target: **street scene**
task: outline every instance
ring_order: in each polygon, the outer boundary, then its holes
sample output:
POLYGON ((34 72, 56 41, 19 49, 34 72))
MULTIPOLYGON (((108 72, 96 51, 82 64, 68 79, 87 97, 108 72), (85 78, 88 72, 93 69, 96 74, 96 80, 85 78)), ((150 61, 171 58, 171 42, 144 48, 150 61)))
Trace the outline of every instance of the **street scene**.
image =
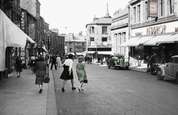
POLYGON ((97 0, 55 0, 51 1, 47 0, 0 0, 0 101, 0 115, 178 115, 178 42, 178 0, 97 0))
MULTIPOLYGON (((110 115, 175 115, 178 113, 177 108, 178 101, 177 100, 178 93, 176 91, 178 88, 176 84, 172 80, 168 79, 163 82, 158 81, 155 76, 147 74, 148 73, 138 71, 130 70, 119 70, 109 69, 104 66, 94 65, 96 64, 88 65, 87 63, 86 67, 87 75, 89 82, 86 84, 84 84, 84 90, 80 92, 71 90, 71 84, 69 80, 66 86, 66 92, 62 93, 61 89, 62 85, 62 81, 59 77, 62 70, 62 68, 59 69, 59 71, 53 71, 53 75, 55 83, 56 98, 58 111, 59 115, 73 114, 76 115, 101 115, 105 114, 110 115)), ((79 83, 75 75, 75 85, 76 87, 79 83)), ((75 69, 75 63, 74 66, 75 69)))
MULTIPOLYGON (((156 76, 149 74, 138 69, 133 68, 129 70, 122 70, 108 69, 106 65, 92 64, 86 64, 87 78, 88 76, 88 83, 84 84, 84 90, 79 92, 78 89, 74 90, 71 89, 71 83, 69 79, 66 84, 65 89, 65 93, 61 91, 63 80, 59 78, 64 67, 59 67, 56 69, 50 70, 50 76, 51 80, 49 84, 44 84, 42 95, 38 93, 38 86, 34 85, 35 80, 35 76, 30 69, 27 69, 22 72, 21 78, 17 78, 13 73, 6 81, 1 82, 0 95, 1 99, 0 114, 3 115, 46 115, 44 114, 51 115, 103 115, 101 114, 116 115, 120 114, 124 115, 177 115, 178 111, 178 103, 177 99, 178 93, 176 92, 178 88, 175 82, 171 79, 167 79, 164 81, 158 81, 156 76)), ((78 60, 75 60, 73 65, 74 77, 74 84, 76 88, 79 84, 75 70, 75 66, 78 60)))

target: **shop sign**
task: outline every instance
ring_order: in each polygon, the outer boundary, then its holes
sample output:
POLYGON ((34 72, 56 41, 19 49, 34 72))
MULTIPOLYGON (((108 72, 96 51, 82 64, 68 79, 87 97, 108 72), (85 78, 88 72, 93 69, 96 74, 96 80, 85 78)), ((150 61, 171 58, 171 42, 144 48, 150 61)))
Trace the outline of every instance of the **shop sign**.
POLYGON ((147 26, 139 28, 133 29, 131 31, 131 36, 138 36, 151 35, 160 34, 169 33, 178 32, 178 28, 177 24, 178 26, 178 22, 177 20, 172 22, 167 22, 163 24, 156 24, 151 26, 147 26))
POLYGON ((165 25, 160 25, 158 26, 154 26, 146 28, 147 34, 147 35, 158 34, 162 34, 166 32, 166 30, 167 26, 165 25))
POLYGON ((149 14, 148 12, 149 16, 150 17, 158 17, 158 0, 149 0, 149 5, 148 10, 149 8, 149 14))

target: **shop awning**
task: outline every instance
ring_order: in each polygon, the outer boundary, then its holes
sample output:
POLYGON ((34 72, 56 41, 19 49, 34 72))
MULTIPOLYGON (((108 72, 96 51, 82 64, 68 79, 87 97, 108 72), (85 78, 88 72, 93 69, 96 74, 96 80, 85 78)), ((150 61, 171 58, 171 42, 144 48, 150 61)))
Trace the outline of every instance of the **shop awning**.
POLYGON ((171 36, 171 37, 174 42, 177 41, 178 41, 178 33, 171 36))
POLYGON ((82 52, 77 52, 76 55, 83 55, 82 52))
POLYGON ((132 46, 137 46, 137 40, 141 38, 140 36, 138 37, 132 38, 127 41, 124 43, 119 46, 125 47, 132 46))
POLYGON ((148 41, 154 37, 155 36, 144 36, 140 38, 134 43, 137 47, 139 44, 142 44, 148 41))
POLYGON ((95 53, 95 51, 87 51, 87 53, 91 54, 95 53))
POLYGON ((46 52, 48 52, 45 46, 43 46, 42 49, 46 52))
POLYGON ((99 54, 111 55, 112 52, 110 51, 98 51, 98 55, 99 54))
POLYGON ((158 43, 174 43, 172 36, 172 34, 170 35, 171 34, 167 35, 158 35, 154 37, 148 41, 142 44, 147 45, 153 45, 153 46, 157 44, 158 43))
POLYGON ((71 52, 72 53, 68 53, 68 56, 70 54, 75 55, 75 54, 71 52))
POLYGON ((8 18, 4 12, 0 9, 0 56, 1 54, 0 63, 0 71, 4 71, 5 69, 5 53, 6 47, 20 47, 24 48, 26 45, 26 41, 28 40, 32 42, 35 42, 27 35, 8 18))

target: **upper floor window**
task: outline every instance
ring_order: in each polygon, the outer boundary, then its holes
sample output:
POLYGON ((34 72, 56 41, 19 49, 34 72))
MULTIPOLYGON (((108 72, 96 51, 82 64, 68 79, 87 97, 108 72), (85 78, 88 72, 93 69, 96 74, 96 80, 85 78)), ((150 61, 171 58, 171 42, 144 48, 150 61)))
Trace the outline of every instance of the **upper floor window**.
POLYGON ((168 12, 169 14, 173 14, 174 12, 174 0, 168 0, 168 12))
POLYGON ((90 27, 90 34, 94 33, 94 27, 92 27, 94 26, 90 27))
POLYGON ((69 48, 69 52, 72 52, 72 48, 69 48))
POLYGON ((141 15, 139 14, 141 14, 140 9, 140 5, 138 5, 138 22, 140 22, 141 15))
POLYGON ((136 23, 136 7, 134 7, 133 10, 133 22, 136 23))
POLYGON ((160 0, 160 17, 164 16, 164 0, 160 0))
POLYGON ((148 2, 146 0, 145 5, 145 21, 149 20, 148 19, 148 2))
POLYGON ((94 41, 94 37, 90 37, 90 41, 94 41))
POLYGON ((107 37, 102 37, 102 42, 107 42, 107 37))
POLYGON ((102 28, 102 34, 107 34, 107 28, 108 27, 104 26, 102 28))

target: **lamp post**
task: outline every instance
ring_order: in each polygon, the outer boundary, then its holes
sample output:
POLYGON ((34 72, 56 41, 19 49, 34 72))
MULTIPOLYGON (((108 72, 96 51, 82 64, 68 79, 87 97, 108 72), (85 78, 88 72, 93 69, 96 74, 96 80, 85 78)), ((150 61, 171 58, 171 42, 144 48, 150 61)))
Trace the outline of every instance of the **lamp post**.
POLYGON ((46 32, 47 38, 48 45, 47 43, 48 47, 48 54, 49 52, 49 41, 51 33, 50 29, 49 31, 48 29, 46 32))

